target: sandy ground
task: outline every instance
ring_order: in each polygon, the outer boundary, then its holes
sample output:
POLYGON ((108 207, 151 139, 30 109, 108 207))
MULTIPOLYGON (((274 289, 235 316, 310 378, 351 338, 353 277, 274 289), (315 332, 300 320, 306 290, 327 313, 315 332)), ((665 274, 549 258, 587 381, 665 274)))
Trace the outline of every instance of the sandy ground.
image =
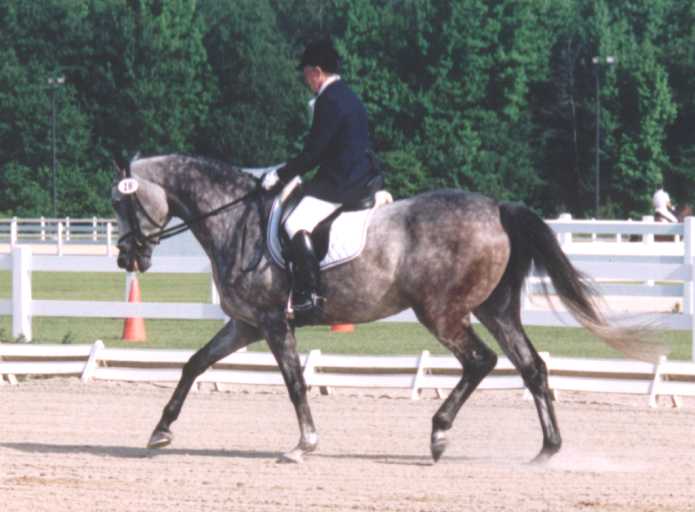
POLYGON ((10 511, 310 511, 632 511, 695 511, 695 399, 686 399, 683 409, 648 409, 645 397, 563 393, 557 409, 565 443, 563 450, 545 467, 527 465, 540 446, 541 435, 532 403, 521 398, 521 392, 479 391, 463 408, 451 436, 452 444, 438 465, 431 464, 428 447, 430 418, 442 401, 429 396, 415 402, 396 392, 338 390, 333 396, 322 396, 312 390, 311 403, 321 438, 320 450, 301 465, 278 464, 278 453, 295 445, 298 435, 293 410, 283 388, 231 387, 221 393, 205 389, 191 395, 175 428, 175 444, 161 451, 149 451, 143 447, 172 390, 147 384, 111 383, 80 384, 76 379, 33 380, 0 389, 0 509, 10 511))

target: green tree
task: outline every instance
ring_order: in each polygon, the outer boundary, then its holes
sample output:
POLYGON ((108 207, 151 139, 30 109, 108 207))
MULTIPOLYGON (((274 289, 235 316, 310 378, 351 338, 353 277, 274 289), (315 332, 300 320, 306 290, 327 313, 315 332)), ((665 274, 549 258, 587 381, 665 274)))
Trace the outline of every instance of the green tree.
POLYGON ((189 151, 193 149, 192 139, 206 119, 210 101, 214 93, 212 78, 203 41, 204 27, 196 12, 196 0, 169 0, 162 2, 151 0, 141 0, 139 7, 134 14, 138 16, 136 23, 139 47, 129 70, 133 77, 131 93, 137 116, 142 124, 139 135, 142 139, 142 149, 148 152, 162 152, 189 151))
POLYGON ((695 181, 695 114, 695 47, 692 43, 695 39, 695 2, 681 2, 675 0, 669 3, 663 28, 658 37, 661 54, 660 62, 664 65, 672 92, 672 97, 677 109, 676 118, 667 131, 667 138, 664 145, 666 153, 670 156, 671 164, 664 177, 664 183, 674 200, 680 203, 695 203, 695 189, 692 185, 695 181))
POLYGON ((621 213, 633 216, 649 211, 652 195, 657 188, 664 183, 664 173, 671 165, 664 146, 667 130, 675 118, 676 112, 666 71, 659 59, 656 43, 665 27, 665 1, 651 2, 638 2, 629 9, 622 9, 616 4, 610 4, 612 9, 608 42, 614 45, 619 56, 617 84, 608 84, 617 100, 612 105, 613 111, 609 119, 612 123, 612 138, 608 141, 614 148, 610 158, 615 162, 610 175, 608 200, 620 205, 621 213))
POLYGON ((212 69, 217 93, 211 101, 210 112, 197 143, 197 148, 205 154, 233 161, 238 164, 249 165, 271 164, 286 159, 307 125, 306 103, 309 94, 304 92, 290 47, 279 31, 274 11, 267 0, 222 0, 201 4, 201 15, 206 22, 205 44, 212 69))
MULTIPOLYGON (((0 197, 1 209, 8 212, 21 211, 28 215, 52 215, 52 210, 44 199, 46 191, 51 191, 51 174, 45 171, 52 166, 52 94, 55 94, 57 182, 65 169, 84 169, 89 161, 89 120, 79 103, 79 91, 70 79, 75 68, 73 52, 82 45, 84 33, 81 25, 86 11, 65 0, 37 2, 7 1, 0 12, 3 26, 8 28, 0 34, 1 55, 0 68, 0 96, 2 107, 2 121, 0 125, 0 197), (65 84, 51 90, 47 79, 65 75, 65 84)), ((64 191, 58 187, 58 214, 63 214, 69 207, 61 201, 64 191)))

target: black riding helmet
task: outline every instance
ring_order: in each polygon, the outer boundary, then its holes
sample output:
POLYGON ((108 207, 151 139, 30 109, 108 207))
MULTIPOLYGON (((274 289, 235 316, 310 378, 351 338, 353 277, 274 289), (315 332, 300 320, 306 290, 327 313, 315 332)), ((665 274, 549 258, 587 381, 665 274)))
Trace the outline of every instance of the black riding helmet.
POLYGON ((301 70, 306 66, 317 66, 326 72, 334 74, 338 72, 340 65, 340 58, 330 39, 320 39, 311 42, 307 45, 303 53, 297 69, 301 70))

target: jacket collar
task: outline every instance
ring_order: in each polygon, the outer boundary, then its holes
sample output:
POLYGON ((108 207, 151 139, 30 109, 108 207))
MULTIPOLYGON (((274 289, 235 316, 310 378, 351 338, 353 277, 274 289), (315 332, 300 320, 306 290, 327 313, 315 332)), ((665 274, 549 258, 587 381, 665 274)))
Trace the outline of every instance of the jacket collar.
POLYGON ((316 95, 317 98, 325 91, 327 87, 331 85, 333 83, 341 79, 340 75, 335 74, 337 75, 332 75, 325 80, 321 87, 316 95))

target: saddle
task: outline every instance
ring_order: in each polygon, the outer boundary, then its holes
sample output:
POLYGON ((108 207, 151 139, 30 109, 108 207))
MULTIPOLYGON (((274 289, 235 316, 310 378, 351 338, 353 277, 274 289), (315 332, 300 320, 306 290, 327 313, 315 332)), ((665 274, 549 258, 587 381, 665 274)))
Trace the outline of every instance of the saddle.
MULTIPOLYGON (((382 190, 362 201, 346 206, 342 206, 316 226, 311 236, 316 255, 320 262, 320 269, 330 268, 347 262, 359 256, 366 242, 366 234, 373 211, 381 205, 393 202, 391 195, 382 190)), ((285 249, 289 247, 289 241, 284 229, 284 223, 303 197, 300 190, 301 178, 295 177, 283 189, 273 203, 269 216, 266 242, 270 253, 275 263, 286 269, 287 254, 285 249)))

